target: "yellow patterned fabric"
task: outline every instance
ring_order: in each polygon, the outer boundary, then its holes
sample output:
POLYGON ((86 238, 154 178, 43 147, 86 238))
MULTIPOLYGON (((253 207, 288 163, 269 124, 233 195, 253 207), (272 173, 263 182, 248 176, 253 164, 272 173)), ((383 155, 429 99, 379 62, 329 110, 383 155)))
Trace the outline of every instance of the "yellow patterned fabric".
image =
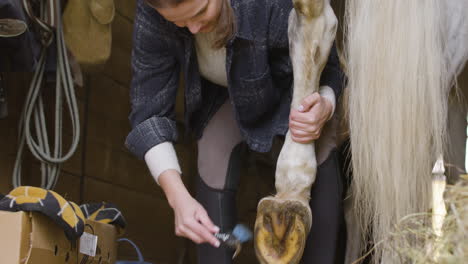
POLYGON ((111 203, 102 202, 98 203, 84 204, 80 206, 84 214, 87 219, 99 222, 113 225, 119 228, 119 232, 124 230, 126 226, 126 221, 123 215, 119 209, 115 205, 111 203))
POLYGON ((47 216, 61 227, 63 228, 66 236, 69 240, 74 241, 82 235, 84 228, 85 217, 79 206, 72 202, 65 199, 60 195, 53 191, 42 189, 42 188, 26 186, 21 186, 12 191, 0 200, 0 210, 16 212, 18 211, 39 212, 47 216))

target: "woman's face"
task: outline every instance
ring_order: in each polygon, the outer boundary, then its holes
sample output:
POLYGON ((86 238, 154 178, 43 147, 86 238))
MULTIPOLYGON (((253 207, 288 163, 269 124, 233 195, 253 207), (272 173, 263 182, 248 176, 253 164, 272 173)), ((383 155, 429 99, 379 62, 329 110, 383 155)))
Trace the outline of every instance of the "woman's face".
POLYGON ((164 18, 180 27, 186 27, 194 34, 201 32, 210 32, 214 30, 218 21, 220 13, 224 0, 187 0, 174 7, 169 7, 155 8, 164 18))

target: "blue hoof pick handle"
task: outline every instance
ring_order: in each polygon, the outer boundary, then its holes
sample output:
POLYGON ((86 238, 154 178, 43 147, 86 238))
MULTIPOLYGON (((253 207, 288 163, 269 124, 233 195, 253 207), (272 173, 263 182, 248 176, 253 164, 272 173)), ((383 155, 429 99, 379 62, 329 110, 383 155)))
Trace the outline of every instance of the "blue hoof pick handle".
POLYGON ((221 243, 230 248, 236 249, 235 250, 235 252, 233 256, 233 259, 238 255, 241 250, 242 244, 252 239, 252 233, 245 225, 241 224, 237 224, 234 229, 231 233, 217 233, 216 232, 215 237, 219 239, 221 243))

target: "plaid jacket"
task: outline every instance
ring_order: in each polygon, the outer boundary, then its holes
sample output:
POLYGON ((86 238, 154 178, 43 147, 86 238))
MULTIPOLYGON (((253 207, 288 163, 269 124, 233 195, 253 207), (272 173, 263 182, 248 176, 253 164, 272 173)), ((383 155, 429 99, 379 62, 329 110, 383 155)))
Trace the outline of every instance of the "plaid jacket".
MULTIPOLYGON (((131 98, 132 110, 129 117, 132 128, 126 140, 126 147, 141 159, 149 149, 158 144, 167 141, 177 141, 177 132, 175 118, 175 101, 181 70, 185 79, 185 126, 195 133, 196 138, 201 137, 203 129, 211 117, 228 98, 234 107, 236 118, 241 132, 250 148, 256 151, 265 152, 270 149, 275 135, 284 135, 288 128, 288 120, 292 95, 293 74, 288 49, 288 37, 287 33, 288 17, 293 4, 291 0, 231 0, 237 22, 237 30, 235 35, 226 46, 226 67, 228 79, 228 89, 219 87, 202 78, 199 74, 193 36, 187 29, 178 27, 166 20, 142 0, 138 0, 134 28, 133 38, 131 98)), ((326 66, 322 74, 320 84, 330 86, 335 92, 337 99, 341 93, 344 75, 340 68, 336 48, 333 48, 326 66)))

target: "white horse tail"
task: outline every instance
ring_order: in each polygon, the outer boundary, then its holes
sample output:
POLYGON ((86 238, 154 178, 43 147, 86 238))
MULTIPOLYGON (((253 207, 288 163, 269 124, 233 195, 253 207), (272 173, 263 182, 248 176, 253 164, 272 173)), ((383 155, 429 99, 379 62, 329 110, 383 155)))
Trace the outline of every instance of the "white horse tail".
MULTIPOLYGON (((442 0, 347 0, 346 13, 346 55, 349 81, 349 102, 348 115, 350 126, 353 172, 352 190, 357 214, 365 234, 372 234, 371 241, 375 246, 374 263, 400 263, 398 259, 387 246, 393 247, 398 245, 386 240, 392 228, 402 217, 415 212, 425 212, 429 209, 431 174, 431 169, 437 155, 443 153, 446 134, 447 104, 447 70, 445 66, 441 25, 443 19, 440 7, 442 0)), ((363 244, 366 238, 362 237, 363 244)))

